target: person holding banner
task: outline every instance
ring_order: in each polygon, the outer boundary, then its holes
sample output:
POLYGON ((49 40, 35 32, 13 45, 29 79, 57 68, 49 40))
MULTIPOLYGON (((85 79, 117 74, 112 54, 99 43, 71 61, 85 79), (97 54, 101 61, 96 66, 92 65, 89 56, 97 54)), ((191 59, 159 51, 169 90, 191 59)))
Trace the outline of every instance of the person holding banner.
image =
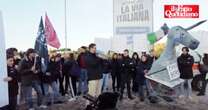
POLYGON ((8 82, 9 99, 9 105, 3 106, 5 107, 0 108, 0 110, 17 110, 17 103, 18 87, 18 75, 17 71, 14 66, 14 56, 10 54, 7 54, 7 65, 8 77, 4 78, 4 81, 7 82, 8 82))
POLYGON ((26 103, 29 108, 29 110, 34 110, 32 96, 32 88, 34 88, 37 94, 37 102, 39 107, 40 105, 40 108, 46 108, 46 106, 42 105, 43 100, 43 96, 40 84, 40 79, 38 73, 40 73, 41 69, 37 67, 41 67, 36 64, 36 54, 35 50, 30 48, 31 49, 28 49, 26 53, 26 57, 22 59, 19 65, 19 67, 18 69, 21 76, 21 84, 26 102, 26 103))

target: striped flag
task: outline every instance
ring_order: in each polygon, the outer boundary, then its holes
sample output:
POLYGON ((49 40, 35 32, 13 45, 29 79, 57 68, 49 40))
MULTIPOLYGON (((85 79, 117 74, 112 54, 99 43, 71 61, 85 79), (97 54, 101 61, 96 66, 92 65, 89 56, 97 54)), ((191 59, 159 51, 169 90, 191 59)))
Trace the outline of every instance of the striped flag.
POLYGON ((163 38, 168 32, 169 29, 167 25, 165 23, 158 31, 154 32, 148 34, 147 37, 148 40, 151 45, 163 38))

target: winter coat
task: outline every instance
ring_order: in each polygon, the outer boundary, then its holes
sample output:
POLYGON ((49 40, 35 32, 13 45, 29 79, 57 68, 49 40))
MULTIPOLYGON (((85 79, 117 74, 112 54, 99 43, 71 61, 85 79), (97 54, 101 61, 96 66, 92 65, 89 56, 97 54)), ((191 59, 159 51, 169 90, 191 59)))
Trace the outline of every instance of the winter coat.
POLYGON ((194 60, 193 56, 192 56, 188 54, 186 55, 182 54, 182 55, 178 57, 177 62, 178 62, 178 66, 180 74, 180 78, 185 79, 192 79, 193 77, 193 73, 192 66, 194 62, 194 60))
POLYGON ((86 67, 86 63, 84 59, 85 59, 85 55, 87 55, 85 53, 81 53, 78 57, 77 61, 80 67, 81 68, 85 69, 86 67))
POLYGON ((121 76, 122 76, 122 80, 127 81, 131 80, 133 74, 135 70, 135 66, 132 59, 129 57, 124 57, 122 61, 121 67, 122 71, 121 76))
POLYGON ((102 78, 102 70, 101 65, 102 67, 101 63, 101 59, 96 56, 97 55, 89 52, 87 52, 85 57, 86 67, 88 74, 88 78, 89 82, 91 80, 98 80, 102 78))
POLYGON ((114 59, 112 59, 110 64, 111 68, 111 75, 114 76, 118 74, 119 70, 117 69, 119 69, 118 60, 114 59))
POLYGON ((48 74, 44 74, 43 78, 43 82, 51 84, 49 83, 51 83, 55 81, 58 81, 56 80, 60 77, 61 73, 61 62, 59 61, 60 62, 51 61, 51 59, 48 65, 47 71, 46 72, 50 73, 48 74))
POLYGON ((110 65, 110 61, 105 59, 103 59, 102 62, 102 73, 105 74, 110 73, 111 68, 110 65))
POLYGON ((34 66, 34 60, 32 61, 27 58, 23 58, 25 59, 22 59, 20 63, 19 62, 18 71, 19 72, 21 79, 21 84, 24 86, 30 86, 32 85, 32 81, 37 80, 35 81, 40 81, 39 75, 40 76, 38 73, 40 73, 40 71, 41 71, 39 67, 40 67, 39 64, 36 64, 36 70, 39 72, 35 74, 33 71, 31 71, 32 66, 34 66))
POLYGON ((19 90, 18 83, 18 74, 17 70, 13 67, 7 67, 8 75, 8 76, 12 78, 12 80, 8 82, 8 86, 9 96, 12 97, 19 95, 18 94, 18 88, 19 90))
POLYGON ((151 67, 152 66, 148 63, 150 62, 140 62, 136 67, 136 82, 140 85, 144 85, 145 83, 145 78, 146 80, 144 70, 148 70, 149 71, 151 67))

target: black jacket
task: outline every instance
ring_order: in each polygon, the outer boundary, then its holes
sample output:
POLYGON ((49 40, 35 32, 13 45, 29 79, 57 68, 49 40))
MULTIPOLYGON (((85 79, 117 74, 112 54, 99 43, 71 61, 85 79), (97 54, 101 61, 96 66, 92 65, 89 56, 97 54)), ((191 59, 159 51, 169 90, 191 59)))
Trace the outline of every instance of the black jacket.
POLYGON ((86 67, 88 74, 88 78, 89 82, 91 80, 97 80, 102 78, 102 70, 101 65, 102 67, 101 63, 102 63, 100 58, 97 57, 96 54, 93 54, 89 52, 87 52, 85 58, 86 67))
POLYGON ((190 54, 184 55, 182 53, 182 55, 178 57, 177 62, 178 62, 178 66, 180 73, 180 78, 185 79, 192 79, 193 77, 193 73, 192 66, 194 62, 194 60, 193 56, 189 55, 190 54))
POLYGON ((55 81, 58 81, 56 80, 60 77, 61 73, 61 61, 57 62, 53 61, 50 61, 48 65, 47 71, 45 71, 50 73, 50 75, 46 74, 43 75, 43 81, 46 83, 51 83, 55 81))
POLYGON ((31 69, 34 64, 34 60, 32 61, 27 58, 24 58, 24 60, 23 58, 19 64, 18 68, 21 79, 21 84, 24 86, 29 86, 33 83, 31 82, 35 80, 39 81, 39 74, 37 74, 41 72, 40 71, 41 71, 39 67, 41 66, 37 66, 40 64, 36 64, 36 70, 37 70, 39 71, 36 75, 35 73, 31 71, 31 69))
POLYGON ((111 68, 110 66, 111 70, 111 75, 115 76, 116 75, 119 73, 119 69, 118 71, 119 67, 118 60, 114 59, 112 59, 110 64, 111 68))
POLYGON ((102 62, 102 73, 107 74, 108 72, 109 74, 111 69, 110 65, 110 61, 105 59, 103 59, 102 62))
POLYGON ((136 82, 140 85, 144 85, 145 83, 145 78, 146 80, 144 70, 148 70, 149 72, 151 65, 148 63, 150 62, 140 62, 136 67, 136 82))
POLYGON ((121 72, 122 80, 130 80, 131 79, 133 74, 135 71, 135 66, 133 60, 129 57, 124 57, 122 61, 121 67, 122 65, 121 69, 122 67, 122 74, 121 72))
POLYGON ((12 78, 12 80, 8 82, 9 94, 10 97, 15 96, 19 95, 18 94, 18 74, 17 70, 13 67, 7 67, 8 75, 8 76, 12 78))

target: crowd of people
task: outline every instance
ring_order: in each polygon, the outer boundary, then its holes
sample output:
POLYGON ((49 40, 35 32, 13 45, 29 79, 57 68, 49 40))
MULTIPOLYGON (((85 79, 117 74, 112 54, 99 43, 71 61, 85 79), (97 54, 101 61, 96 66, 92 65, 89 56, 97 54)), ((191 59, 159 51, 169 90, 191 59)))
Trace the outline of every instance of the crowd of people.
MULTIPOLYGON (((132 58, 129 54, 129 50, 125 49, 123 53, 115 53, 109 58, 102 58, 97 56, 96 49, 96 44, 91 43, 88 47, 82 46, 78 56, 72 53, 66 53, 62 54, 58 53, 50 55, 47 70, 43 73, 41 64, 42 62, 41 58, 37 55, 35 49, 28 49, 24 54, 18 55, 17 49, 13 48, 7 49, 7 63, 8 77, 4 78, 4 82, 8 82, 9 92, 9 105, 1 108, 3 110, 17 110, 17 105, 18 95, 20 95, 20 100, 26 103, 28 110, 34 110, 33 89, 35 90, 37 98, 37 105, 41 108, 45 108, 49 105, 55 103, 61 102, 61 96, 72 95, 72 97, 81 96, 87 94, 97 97, 102 93, 107 92, 116 92, 120 93, 119 99, 122 101, 124 98, 125 88, 127 88, 127 96, 130 100, 134 100, 136 94, 132 94, 134 93, 138 94, 140 101, 144 101, 146 96, 148 96, 149 92, 147 88, 147 82, 145 76, 151 68, 152 63, 158 59, 151 50, 148 55, 145 51, 140 55, 134 51, 132 58)), ((186 96, 191 99, 191 80, 193 79, 193 75, 192 66, 194 62, 194 58, 188 53, 189 51, 187 47, 182 48, 182 54, 178 58, 178 64, 180 73, 181 73, 180 77, 186 81, 181 85, 181 93, 180 97, 186 96)), ((208 56, 206 53, 203 59, 203 64, 200 64, 199 69, 202 74, 204 78, 203 82, 203 86, 198 95, 205 95, 205 91, 207 80, 205 80, 206 74, 208 71, 208 56)))

